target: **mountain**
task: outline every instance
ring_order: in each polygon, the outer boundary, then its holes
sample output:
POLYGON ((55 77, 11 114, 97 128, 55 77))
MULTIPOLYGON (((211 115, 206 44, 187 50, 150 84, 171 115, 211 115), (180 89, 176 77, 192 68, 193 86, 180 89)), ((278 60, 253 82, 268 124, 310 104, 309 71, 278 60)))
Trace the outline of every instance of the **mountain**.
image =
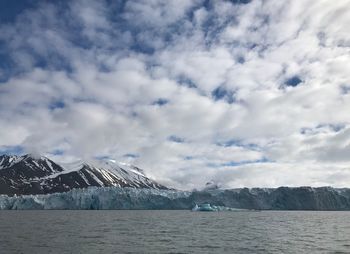
POLYGON ((104 161, 96 162, 92 164, 81 161, 69 164, 64 164, 60 165, 45 157, 27 154, 23 156, 5 155, 0 156, 0 194, 13 195, 45 194, 59 192, 65 192, 77 188, 85 188, 93 186, 98 187, 126 187, 139 188, 166 189, 166 187, 152 180, 146 176, 142 170, 132 165, 122 163, 118 163, 114 161, 104 161))
POLYGON ((46 157, 31 155, 18 156, 2 155, 0 159, 0 209, 146 209, 191 209, 194 204, 209 203, 213 205, 235 208, 263 210, 350 210, 350 189, 345 188, 339 189, 328 187, 313 188, 309 187, 296 187, 262 188, 220 189, 218 184, 212 181, 207 183, 205 188, 200 191, 182 191, 169 189, 147 177, 142 169, 128 164, 120 163, 111 160, 105 161, 97 161, 90 163, 80 161, 68 164, 58 164, 46 157))

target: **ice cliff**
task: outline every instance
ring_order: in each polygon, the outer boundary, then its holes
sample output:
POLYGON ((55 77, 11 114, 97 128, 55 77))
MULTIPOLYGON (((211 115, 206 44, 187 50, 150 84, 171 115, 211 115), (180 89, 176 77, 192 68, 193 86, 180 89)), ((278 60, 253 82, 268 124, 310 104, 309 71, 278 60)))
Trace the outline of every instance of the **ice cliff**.
POLYGON ((251 189, 245 188, 241 189, 221 190, 209 190, 189 192, 185 191, 150 189, 121 188, 117 187, 92 187, 85 189, 74 189, 68 192, 43 195, 27 195, 10 197, 5 195, 0 196, 0 209, 191 209, 195 204, 208 203, 215 205, 242 209, 281 210, 350 210, 350 189, 337 189, 329 187, 322 187, 318 188, 304 187, 293 188, 283 187, 272 189, 255 188, 251 189))

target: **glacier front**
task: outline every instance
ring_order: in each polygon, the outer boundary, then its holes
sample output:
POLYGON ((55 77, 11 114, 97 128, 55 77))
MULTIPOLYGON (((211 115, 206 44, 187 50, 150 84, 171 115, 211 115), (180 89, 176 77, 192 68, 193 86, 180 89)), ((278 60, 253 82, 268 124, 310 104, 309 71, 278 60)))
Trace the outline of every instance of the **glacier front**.
POLYGON ((106 209, 187 209, 190 205, 188 202, 188 197, 192 193, 188 192, 169 190, 144 189, 128 188, 103 187, 92 187, 84 189, 74 189, 68 192, 42 195, 26 195, 10 197, 6 195, 0 195, 0 209, 18 210, 35 209, 91 209, 95 210, 106 209))
POLYGON ((191 209, 195 204, 208 203, 218 206, 242 209, 269 210, 350 210, 350 189, 337 189, 329 187, 321 187, 317 188, 307 187, 298 187, 292 188, 288 187, 272 188, 247 188, 224 190, 217 189, 213 190, 194 191, 164 190, 144 188, 95 187, 83 189, 74 189, 67 192, 42 195, 30 195, 14 196, 0 195, 0 209, 7 209, 11 210, 22 209, 134 209, 191 209))

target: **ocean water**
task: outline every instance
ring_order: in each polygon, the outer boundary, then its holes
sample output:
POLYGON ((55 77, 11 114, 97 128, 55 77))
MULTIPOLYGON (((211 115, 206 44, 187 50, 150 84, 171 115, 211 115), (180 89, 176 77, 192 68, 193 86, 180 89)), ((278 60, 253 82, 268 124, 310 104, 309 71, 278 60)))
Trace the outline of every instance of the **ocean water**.
POLYGON ((350 212, 278 211, 248 212, 201 212, 179 211, 137 211, 0 211, 0 253, 167 253, 350 253, 350 212))

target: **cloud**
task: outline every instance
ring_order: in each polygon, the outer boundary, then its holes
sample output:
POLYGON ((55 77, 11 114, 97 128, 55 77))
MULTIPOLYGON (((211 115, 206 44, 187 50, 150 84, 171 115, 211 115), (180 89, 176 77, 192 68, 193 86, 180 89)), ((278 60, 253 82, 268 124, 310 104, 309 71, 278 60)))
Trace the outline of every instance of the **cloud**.
POLYGON ((347 110, 350 106, 348 66, 350 62, 349 50, 350 40, 347 26, 350 15, 346 0, 340 0, 335 3, 307 1, 293 2, 271 0, 267 1, 182 1, 174 3, 154 0, 148 1, 75 1, 71 3, 59 3, 43 2, 19 12, 14 12, 8 22, 0 25, 0 150, 4 152, 28 152, 43 153, 57 160, 65 161, 80 158, 112 158, 129 161, 145 169, 149 175, 171 186, 188 189, 201 186, 211 179, 219 181, 226 187, 296 185, 349 185, 348 165, 350 119, 347 110))

